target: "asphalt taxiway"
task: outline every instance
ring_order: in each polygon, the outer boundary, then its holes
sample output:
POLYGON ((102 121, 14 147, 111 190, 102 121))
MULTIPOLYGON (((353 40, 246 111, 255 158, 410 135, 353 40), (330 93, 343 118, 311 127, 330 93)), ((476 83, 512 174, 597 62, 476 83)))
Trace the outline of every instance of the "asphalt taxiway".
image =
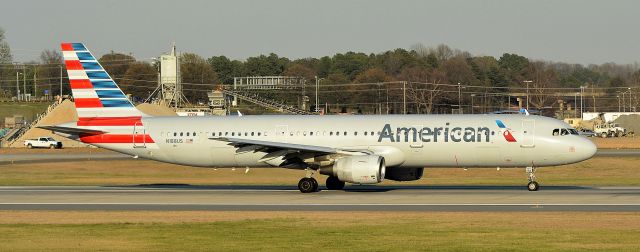
POLYGON ((208 210, 231 211, 640 211, 640 187, 597 187, 547 186, 536 192, 530 192, 523 186, 348 186, 345 191, 336 191, 322 190, 316 193, 302 194, 293 186, 201 186, 179 185, 140 185, 123 187, 97 186, 10 186, 0 187, 0 210, 208 210))

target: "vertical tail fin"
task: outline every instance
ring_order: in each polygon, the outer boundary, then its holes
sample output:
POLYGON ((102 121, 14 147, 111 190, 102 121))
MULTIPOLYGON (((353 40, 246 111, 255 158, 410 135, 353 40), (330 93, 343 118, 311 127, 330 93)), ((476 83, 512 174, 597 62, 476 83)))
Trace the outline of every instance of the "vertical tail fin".
POLYGON ((126 121, 139 121, 142 116, 147 116, 140 111, 137 110, 113 80, 96 59, 82 43, 62 43, 61 46, 64 59, 79 120, 78 125, 81 125, 82 122, 107 120, 126 121))

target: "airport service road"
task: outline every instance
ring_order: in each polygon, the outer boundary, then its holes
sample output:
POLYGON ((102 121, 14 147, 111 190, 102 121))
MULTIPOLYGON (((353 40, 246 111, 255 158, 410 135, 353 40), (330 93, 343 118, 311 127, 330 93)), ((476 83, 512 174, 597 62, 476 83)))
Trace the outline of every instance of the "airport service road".
POLYGON ((305 194, 298 192, 297 188, 289 186, 200 186, 178 185, 146 185, 129 187, 51 186, 14 186, 0 187, 0 210, 213 210, 236 211, 403 211, 640 211, 640 187, 595 187, 543 186, 539 192, 528 192, 525 187, 501 186, 348 186, 346 191, 333 191, 323 190, 317 193, 305 194))
MULTIPOLYGON (((14 154, 0 154, 0 165, 7 164, 32 163, 63 162, 74 161, 99 160, 133 160, 132 156, 118 153, 67 153, 59 154, 54 151, 51 153, 29 153, 26 150, 24 153, 14 154)), ((631 157, 636 156, 640 157, 640 149, 600 149, 596 154, 596 156, 609 157, 631 157)))

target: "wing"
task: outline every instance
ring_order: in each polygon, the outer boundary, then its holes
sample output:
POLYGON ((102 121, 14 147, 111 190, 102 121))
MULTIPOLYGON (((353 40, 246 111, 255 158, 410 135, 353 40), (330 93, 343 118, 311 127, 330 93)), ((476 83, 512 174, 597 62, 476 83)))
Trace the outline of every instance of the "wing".
POLYGON ((39 128, 54 131, 52 132, 56 132, 74 135, 87 134, 101 134, 106 133, 103 131, 90 129, 86 129, 70 127, 60 126, 55 126, 44 125, 40 126, 36 127, 39 128))
POLYGON ((369 150, 355 149, 345 149, 321 146, 297 144, 247 139, 236 138, 214 137, 208 139, 226 142, 233 146, 237 147, 236 153, 240 154, 250 152, 264 152, 267 154, 258 161, 263 162, 271 165, 290 168, 306 168, 310 166, 308 159, 321 156, 334 155, 354 155, 371 154, 369 150))

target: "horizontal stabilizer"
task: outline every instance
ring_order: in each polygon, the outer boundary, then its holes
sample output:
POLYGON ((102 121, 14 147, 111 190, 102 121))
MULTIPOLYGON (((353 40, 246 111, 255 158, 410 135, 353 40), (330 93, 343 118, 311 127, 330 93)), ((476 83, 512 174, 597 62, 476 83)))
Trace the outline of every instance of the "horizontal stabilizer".
POLYGON ((69 134, 74 135, 86 134, 90 135, 97 134, 102 134, 107 132, 103 131, 90 129, 75 128, 71 127, 57 126, 52 126, 44 125, 42 126, 37 126, 37 128, 39 128, 56 132, 69 134))

